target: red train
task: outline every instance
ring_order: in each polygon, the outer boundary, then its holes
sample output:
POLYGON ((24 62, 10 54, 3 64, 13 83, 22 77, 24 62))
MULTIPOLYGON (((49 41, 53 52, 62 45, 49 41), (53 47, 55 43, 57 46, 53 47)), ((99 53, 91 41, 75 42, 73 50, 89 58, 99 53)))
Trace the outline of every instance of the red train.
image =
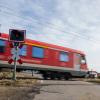
MULTIPOLYGON (((23 62, 23 65, 17 64, 17 69, 26 69, 35 70, 41 73, 45 79, 49 77, 49 78, 53 79, 55 78, 59 78, 59 79, 63 77, 63 78, 67 79, 71 77, 84 77, 86 74, 88 70, 86 61, 84 53, 80 51, 72 49, 59 46, 42 42, 37 41, 28 39, 26 39, 24 45, 20 50, 19 53, 21 58, 23 62)), ((12 68, 13 66, 13 64, 8 64, 8 60, 11 56, 12 55, 11 51, 11 47, 10 47, 8 39, 9 35, 7 34, 2 33, 0 36, 0 68, 9 67, 7 68, 12 68)))

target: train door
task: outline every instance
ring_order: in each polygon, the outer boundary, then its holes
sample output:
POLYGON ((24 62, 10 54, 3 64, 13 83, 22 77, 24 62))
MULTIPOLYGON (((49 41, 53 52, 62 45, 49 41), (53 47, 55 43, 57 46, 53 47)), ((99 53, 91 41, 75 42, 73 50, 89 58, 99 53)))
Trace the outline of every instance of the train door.
POLYGON ((81 69, 81 55, 80 54, 76 54, 75 52, 74 57, 74 69, 78 71, 82 70, 81 69))

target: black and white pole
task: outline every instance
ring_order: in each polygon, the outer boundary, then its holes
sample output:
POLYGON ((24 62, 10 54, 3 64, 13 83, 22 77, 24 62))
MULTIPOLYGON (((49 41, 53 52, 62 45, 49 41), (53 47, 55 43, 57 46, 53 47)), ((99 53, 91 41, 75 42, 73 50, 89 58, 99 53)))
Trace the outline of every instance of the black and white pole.
POLYGON ((18 49, 19 43, 18 42, 14 42, 15 52, 14 65, 13 76, 13 80, 16 80, 16 72, 17 60, 18 51, 19 47, 18 49))

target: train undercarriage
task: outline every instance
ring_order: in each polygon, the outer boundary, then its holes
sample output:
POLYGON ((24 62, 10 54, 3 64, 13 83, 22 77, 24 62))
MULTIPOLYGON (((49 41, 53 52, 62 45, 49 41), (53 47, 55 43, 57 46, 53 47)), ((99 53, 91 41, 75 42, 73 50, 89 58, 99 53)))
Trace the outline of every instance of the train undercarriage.
MULTIPOLYGON (((61 70, 47 69, 40 68, 27 66, 21 66, 17 65, 16 71, 20 72, 21 71, 26 70, 30 70, 32 72, 37 72, 37 74, 41 74, 43 78, 47 80, 47 79, 51 79, 52 80, 56 79, 60 80, 63 79, 67 80, 73 78, 78 78, 76 77, 81 78, 82 78, 86 76, 86 72, 78 71, 71 71, 67 70, 69 71, 61 70)), ((4 69, 4 68, 8 69, 12 69, 15 67, 13 65, 7 64, 0 64, 0 69, 4 69)))

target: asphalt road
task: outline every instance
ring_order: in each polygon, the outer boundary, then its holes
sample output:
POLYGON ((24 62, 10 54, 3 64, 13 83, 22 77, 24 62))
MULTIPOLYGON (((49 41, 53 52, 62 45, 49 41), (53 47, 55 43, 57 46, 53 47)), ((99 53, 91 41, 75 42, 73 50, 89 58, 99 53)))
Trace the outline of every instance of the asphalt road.
POLYGON ((40 92, 41 93, 36 95, 34 100, 100 100, 100 85, 98 85, 86 82, 80 81, 57 81, 47 80, 43 80, 45 81, 41 81, 40 92))

